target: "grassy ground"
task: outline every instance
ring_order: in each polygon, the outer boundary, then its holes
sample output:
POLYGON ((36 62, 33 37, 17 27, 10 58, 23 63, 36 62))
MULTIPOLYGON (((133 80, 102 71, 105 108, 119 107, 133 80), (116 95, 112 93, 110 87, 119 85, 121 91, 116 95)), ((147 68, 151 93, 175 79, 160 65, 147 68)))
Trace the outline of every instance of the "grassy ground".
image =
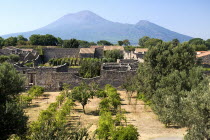
MULTIPOLYGON (((186 128, 165 128, 164 123, 163 125, 160 121, 159 122, 157 117, 147 105, 146 107, 143 101, 137 101, 136 105, 135 103, 135 99, 133 98, 131 102, 131 105, 128 105, 128 100, 126 96, 126 92, 124 91, 118 91, 122 100, 122 108, 126 110, 126 114, 128 123, 136 126, 141 136, 138 138, 141 140, 149 140, 153 138, 162 137, 182 137, 185 133, 186 128)), ((86 127, 90 127, 89 130, 90 133, 93 134, 97 127, 99 117, 97 112, 100 99, 96 98, 92 99, 90 99, 90 102, 86 105, 85 110, 86 110, 86 114, 84 114, 82 108, 81 104, 76 102, 76 105, 72 111, 71 116, 69 122, 72 126, 76 126, 80 124, 82 126, 86 127)), ((29 115, 29 121, 35 121, 37 118, 41 110, 45 110, 49 105, 50 103, 55 102, 56 96, 58 96, 59 92, 48 92, 44 94, 47 97, 42 97, 38 99, 33 100, 31 107, 26 109, 27 115, 29 115)))
POLYGON ((50 104, 51 103, 55 102, 56 101, 56 97, 58 96, 60 92, 45 92, 43 96, 36 99, 33 99, 32 103, 29 107, 25 109, 26 115, 30 116, 29 117, 29 122, 34 121, 36 121, 38 118, 39 114, 42 110, 46 110, 47 108, 50 104))

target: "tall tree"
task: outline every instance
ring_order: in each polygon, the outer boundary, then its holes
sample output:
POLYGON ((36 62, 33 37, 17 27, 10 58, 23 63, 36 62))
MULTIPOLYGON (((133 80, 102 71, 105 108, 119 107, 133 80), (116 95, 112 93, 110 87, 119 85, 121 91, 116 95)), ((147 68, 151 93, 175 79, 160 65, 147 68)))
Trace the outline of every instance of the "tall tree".
POLYGON ((171 43, 163 43, 156 46, 151 46, 146 54, 144 59, 145 63, 140 65, 138 72, 138 79, 139 83, 138 86, 139 90, 139 94, 143 94, 146 101, 151 101, 153 109, 159 116, 160 120, 167 125, 174 124, 182 125, 184 119, 182 116, 182 109, 181 99, 185 96, 181 93, 184 91, 190 91, 194 85, 198 84, 202 79, 201 72, 194 76, 190 74, 196 71, 195 64, 195 53, 192 47, 187 44, 179 45, 174 47, 171 43), (197 78, 198 81, 193 80, 192 77, 197 78))
POLYGON ((0 113, 0 133, 1 139, 5 140, 12 134, 22 135, 26 132, 27 128, 27 118, 24 114, 23 110, 17 102, 17 95, 22 91, 23 87, 23 80, 13 66, 7 63, 2 63, 4 64, 0 64, 0 113))

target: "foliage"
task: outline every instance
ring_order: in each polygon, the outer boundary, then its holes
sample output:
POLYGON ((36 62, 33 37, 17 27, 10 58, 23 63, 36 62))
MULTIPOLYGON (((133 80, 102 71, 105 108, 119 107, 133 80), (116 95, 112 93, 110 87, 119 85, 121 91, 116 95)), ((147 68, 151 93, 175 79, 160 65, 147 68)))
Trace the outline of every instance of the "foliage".
POLYGON ((31 35, 29 38, 31 45, 35 45, 48 46, 57 46, 58 42, 57 38, 52 35, 48 34, 44 35, 34 34, 35 35, 31 35))
POLYGON ((135 77, 129 76, 129 78, 128 76, 122 86, 122 88, 126 90, 126 92, 129 102, 129 106, 131 103, 131 99, 133 95, 134 91, 135 93, 136 87, 136 81, 135 77))
POLYGON ((22 107, 19 105, 14 101, 9 101, 11 102, 7 102, 4 104, 1 103, 0 106, 0 132, 1 138, 2 140, 6 140, 12 134, 16 134, 20 136, 21 136, 26 133, 27 127, 27 123, 28 117, 25 116, 22 107))
POLYGON ((110 111, 116 111, 120 105, 121 104, 120 99, 120 97, 115 88, 108 84, 105 86, 105 90, 104 90, 106 94, 103 96, 106 98, 103 98, 99 105, 99 106, 101 110, 110 111))
POLYGON ((159 118, 166 126, 173 125, 183 126, 188 128, 188 132, 185 139, 189 140, 194 139, 199 140, 208 139, 210 138, 209 127, 209 116, 210 112, 209 107, 209 93, 209 82, 203 79, 202 69, 196 66, 195 62, 195 54, 194 50, 191 45, 187 43, 179 44, 178 46, 168 43, 163 43, 154 47, 150 47, 149 50, 145 56, 145 63, 139 65, 138 74, 138 89, 142 96, 146 101, 151 101, 151 105, 153 110, 157 113, 159 118))
POLYGON ((1 36, 0 39, 0 50, 4 45, 4 40, 1 36))
POLYGON ((210 119, 209 121, 210 115, 210 105, 209 100, 210 102, 210 97, 209 80, 206 79, 196 86, 196 88, 191 91, 188 91, 185 93, 187 96, 188 97, 183 100, 184 105, 183 114, 187 119, 186 120, 186 126, 188 127, 187 134, 185 137, 186 140, 190 140, 195 139, 197 140, 210 139, 210 119))
POLYGON ((138 134, 137 127, 136 129, 133 125, 129 125, 125 127, 120 126, 119 128, 118 128, 113 132, 111 140, 138 140, 139 132, 138 134))
POLYGON ((109 50, 104 52, 104 57, 108 59, 112 59, 116 62, 117 59, 123 59, 123 55, 121 51, 119 50, 109 50))
POLYGON ((17 37, 10 37, 4 40, 4 46, 16 46, 17 44, 17 37))
POLYGON ((114 129, 114 122, 112 118, 111 112, 103 111, 101 112, 100 113, 99 122, 99 126, 97 130, 96 129, 97 136, 98 134, 99 139, 103 139, 106 140, 110 138, 112 134, 112 132, 114 129))
POLYGON ((33 86, 28 90, 28 94, 32 96, 33 97, 37 97, 42 96, 44 92, 44 88, 39 86, 33 86))
POLYGON ((79 45, 79 41, 73 38, 73 39, 68 40, 64 40, 63 47, 66 48, 78 48, 80 44, 79 45))
POLYGON ((80 85, 74 88, 73 89, 71 93, 72 94, 72 98, 77 101, 80 102, 83 108, 83 112, 85 113, 85 108, 84 108, 87 103, 88 103, 89 99, 90 98, 94 95, 91 95, 90 89, 88 85, 84 83, 81 83, 80 85))
POLYGON ((123 44, 126 46, 129 46, 130 45, 130 41, 128 39, 124 39, 126 40, 123 40, 123 44))
POLYGON ((173 39, 172 42, 173 46, 176 46, 180 44, 180 41, 177 39, 173 39))
POLYGON ((155 46, 162 43, 163 41, 159 39, 153 38, 148 39, 144 44, 145 44, 145 47, 154 46, 155 46))
POLYGON ((99 139, 109 140, 107 139, 116 140, 137 140, 139 135, 136 128, 132 125, 125 126, 124 127, 122 122, 125 121, 126 125, 127 125, 125 114, 124 116, 125 111, 120 109, 122 108, 119 106, 121 105, 119 96, 116 89, 110 85, 106 85, 104 90, 106 94, 101 101, 99 107, 100 105, 100 112, 99 123, 96 133, 99 139), (119 108, 114 111, 116 111, 116 115, 113 119, 112 114, 112 112, 110 112, 112 107, 117 108, 115 107, 119 108))
POLYGON ((78 40, 79 44, 79 47, 82 48, 88 48, 92 45, 96 45, 96 43, 92 42, 90 42, 82 40, 78 40))
POLYGON ((26 107, 32 103, 32 101, 33 97, 29 95, 22 95, 18 98, 20 98, 19 101, 20 99, 20 104, 24 107, 26 107))
POLYGON ((191 44, 189 45, 193 47, 195 51, 205 51, 209 49, 208 43, 208 39, 207 41, 202 40, 204 39, 198 38, 194 38, 188 41, 190 42, 187 43, 191 44))
POLYGON ((23 89, 23 85, 24 83, 22 78, 21 77, 12 65, 7 63, 2 63, 4 64, 0 64, 0 96, 0 103, 4 104, 5 103, 8 101, 13 100, 15 96, 19 94, 23 89))
POLYGON ((12 55, 14 54, 7 56, 5 55, 1 55, 0 58, 0 63, 7 62, 5 61, 14 62, 18 62, 19 60, 19 56, 17 55, 12 55))
POLYGON ((105 40, 101 40, 96 43, 99 45, 105 46, 109 46, 114 45, 110 42, 105 40))
POLYGON ((135 51, 135 48, 137 47, 131 46, 126 46, 124 47, 125 51, 135 51))
POLYGON ((123 45, 123 41, 118 41, 118 45, 121 46, 123 45))
POLYGON ((80 69, 79 70, 79 75, 84 78, 90 78, 95 77, 100 75, 101 65, 101 61, 98 59, 87 59, 83 61, 82 61, 80 65, 81 65, 80 69))
POLYGON ((204 44, 200 44, 202 45, 191 45, 194 50, 197 51, 207 51, 208 49, 208 47, 204 44))
POLYGON ((146 47, 145 42, 150 39, 150 37, 146 36, 145 36, 139 39, 139 46, 144 47, 145 45, 146 47))
POLYGON ((24 134, 26 130, 27 118, 24 114, 24 112, 20 105, 18 104, 17 100, 17 96, 23 89, 23 80, 21 77, 12 65, 7 63, 2 63, 4 64, 0 64, 0 113, 0 131, 1 139, 7 139, 12 134, 16 134, 20 136, 24 134))

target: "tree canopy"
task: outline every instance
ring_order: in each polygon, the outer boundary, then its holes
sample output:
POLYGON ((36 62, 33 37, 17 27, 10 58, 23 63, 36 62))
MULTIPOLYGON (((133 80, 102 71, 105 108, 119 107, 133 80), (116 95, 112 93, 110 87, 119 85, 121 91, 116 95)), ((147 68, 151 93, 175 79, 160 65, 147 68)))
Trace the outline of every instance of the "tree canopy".
POLYGON ((109 46, 114 45, 110 42, 105 40, 101 40, 97 42, 98 45, 109 46))
POLYGON ((13 66, 7 63, 2 63, 4 64, 0 64, 0 113, 0 131, 1 139, 6 140, 12 134, 16 134, 20 136, 24 134, 26 132, 27 128, 27 118, 24 114, 22 107, 18 104, 17 99, 18 94, 23 90, 23 80, 13 66))
POLYGON ((79 45, 79 41, 77 41, 77 40, 73 38, 73 39, 68 40, 64 40, 64 42, 63 47, 66 48, 78 48, 80 44, 79 45))

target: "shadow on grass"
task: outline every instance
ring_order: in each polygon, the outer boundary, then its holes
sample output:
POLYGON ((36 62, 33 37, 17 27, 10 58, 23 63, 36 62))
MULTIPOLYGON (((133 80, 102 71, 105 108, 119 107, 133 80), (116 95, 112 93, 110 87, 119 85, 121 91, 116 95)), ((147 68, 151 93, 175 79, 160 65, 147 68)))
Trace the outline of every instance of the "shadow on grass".
POLYGON ((83 113, 83 110, 81 109, 74 109, 76 112, 83 113))
POLYGON ((91 111, 85 114, 88 115, 99 116, 99 112, 101 111, 98 110, 94 110, 96 111, 91 111))
POLYGON ((27 108, 33 108, 40 107, 40 105, 36 104, 32 104, 34 105, 28 105, 27 108))

